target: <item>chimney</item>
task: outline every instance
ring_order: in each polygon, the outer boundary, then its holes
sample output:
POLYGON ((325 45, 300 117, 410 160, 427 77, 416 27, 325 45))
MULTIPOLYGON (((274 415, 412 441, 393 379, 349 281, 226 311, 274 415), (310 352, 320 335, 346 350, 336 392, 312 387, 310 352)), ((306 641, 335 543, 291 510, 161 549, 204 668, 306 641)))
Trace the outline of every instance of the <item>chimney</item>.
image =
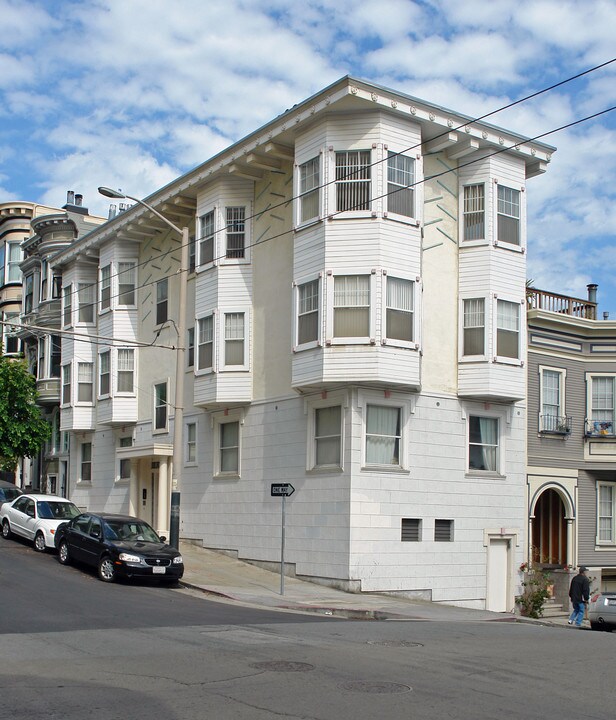
POLYGON ((117 208, 115 204, 110 204, 109 206, 108 219, 113 219, 117 214, 117 208))
POLYGON ((82 194, 75 194, 75 200, 74 204, 77 206, 81 207, 82 206, 83 196, 82 194))
POLYGON ((603 314, 603 320, 609 320, 609 313, 608 311, 604 311, 603 314))
POLYGON ((67 191, 67 199, 66 204, 74 205, 75 203, 75 195, 74 191, 67 191))
POLYGON ((597 293, 598 285, 596 284, 589 284, 587 285, 588 295, 588 301, 592 303, 597 303, 597 293))
POLYGON ((88 214, 88 209, 82 206, 83 200, 83 195, 76 193, 73 191, 67 191, 67 201, 63 209, 71 212, 75 214, 86 215, 88 214))

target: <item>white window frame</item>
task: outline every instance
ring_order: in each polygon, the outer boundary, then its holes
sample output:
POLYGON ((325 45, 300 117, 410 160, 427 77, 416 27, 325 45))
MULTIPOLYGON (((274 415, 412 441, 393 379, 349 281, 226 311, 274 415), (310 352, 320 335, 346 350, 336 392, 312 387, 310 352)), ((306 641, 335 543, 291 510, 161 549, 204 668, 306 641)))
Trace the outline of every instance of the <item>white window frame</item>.
POLYGON ((135 348, 115 348, 115 371, 114 375, 115 379, 115 385, 114 394, 119 396, 130 397, 134 397, 136 394, 137 380, 136 373, 138 364, 137 361, 135 348), (132 378, 132 391, 119 390, 119 385, 120 373, 130 373, 132 378), (125 352, 131 354, 127 357, 132 357, 132 369, 120 369, 120 353, 125 352))
POLYGON ((616 483, 605 481, 597 481, 596 502, 596 546, 612 546, 616 545, 616 483), (601 487, 609 487, 611 490, 611 515, 601 515, 601 487), (602 517, 611 519, 611 531, 610 529, 611 538, 606 540, 601 538, 601 528, 600 526, 602 517))
POLYGON ((157 281, 155 285, 155 291, 156 295, 155 300, 155 314, 154 323, 156 326, 161 325, 169 321, 169 279, 165 277, 157 281), (159 309, 164 308, 164 319, 159 321, 159 309), (159 290, 164 288, 165 292, 164 297, 159 300, 159 290))
POLYGON ((495 295, 492 305, 492 330, 494 362, 505 364, 520 366, 522 365, 526 350, 525 339, 526 318, 525 313, 525 303, 512 296, 507 296, 495 295), (499 356, 497 352, 498 348, 498 305, 499 301, 510 303, 518 306, 518 357, 514 358, 505 356, 499 356))
POLYGON ((23 255, 20 242, 7 240, 6 242, 5 261, 5 282, 1 284, 20 283, 22 282, 22 273, 20 267, 20 265, 23 259, 23 255), (17 258, 13 257, 17 254, 17 258))
POLYGON ((422 168, 421 163, 421 158, 416 155, 411 155, 404 151, 404 149, 397 150, 388 145, 384 145, 384 151, 383 162, 379 165, 374 166, 374 171, 383 173, 383 177, 382 184, 385 192, 384 203, 384 216, 390 219, 413 225, 419 225, 418 217, 421 198, 419 192, 422 184, 419 179, 419 174, 422 168), (394 182, 390 183, 389 176, 389 161, 395 157, 403 157, 411 161, 413 166, 413 183, 408 185, 408 189, 412 195, 412 215, 406 215, 397 213, 390 208, 390 197, 389 184, 396 185, 402 189, 407 188, 407 185, 403 185, 394 182))
POLYGON ((408 474, 409 470, 409 459, 410 419, 414 411, 415 403, 415 398, 410 398, 405 394, 393 392, 360 391, 358 398, 358 410, 361 414, 362 427, 361 448, 361 471, 378 472, 400 472, 408 474), (383 464, 368 464, 366 459, 367 437, 367 413, 368 405, 400 408, 400 432, 399 465, 383 464))
POLYGON ((611 432, 603 433, 599 430, 590 432, 587 426, 585 434, 594 438, 603 436, 614 437, 616 430, 616 373, 604 372, 586 372, 586 413, 587 423, 591 424, 602 422, 593 418, 593 391, 592 393, 594 379, 603 378, 611 378, 613 383, 613 394, 612 423, 611 432))
POLYGON ((20 324, 20 311, 2 312, 0 317, 3 319, 2 329, 2 353, 9 356, 18 355, 21 351, 21 340, 15 335, 18 330, 16 326, 20 324), (9 341, 15 341, 11 344, 17 347, 9 349, 9 341), (13 319, 16 324, 14 325, 10 323, 13 319))
POLYGON ((461 218, 460 227, 460 242, 465 246, 471 246, 475 244, 485 244, 489 233, 488 228, 489 187, 486 181, 469 181, 463 183, 460 194, 460 198, 459 217, 461 218), (466 208, 465 196, 467 188, 473 188, 476 187, 483 187, 483 236, 476 238, 466 238, 465 225, 466 215, 477 214, 477 211, 469 212, 466 208))
POLYGON ((105 265, 100 267, 99 274, 99 315, 110 311, 113 306, 113 270, 112 263, 109 262, 105 265), (108 298, 105 297, 107 289, 109 294, 108 298), (104 278, 108 269, 109 276, 104 278))
MULTIPOLYGON (((132 465, 131 458, 123 456, 118 457, 118 471, 116 481, 116 483, 125 483, 130 482, 132 475, 132 465), (122 475, 122 469, 126 463, 128 465, 129 471, 128 475, 122 475)), ((120 449, 133 446, 133 440, 132 436, 126 436, 118 438, 118 449, 120 449)))
POLYGON ((184 466, 196 466, 198 463, 198 429, 199 425, 197 420, 191 420, 185 423, 185 443, 184 466), (191 440, 191 432, 190 428, 193 428, 194 436, 191 440), (193 457, 191 459, 191 453, 193 457))
POLYGON ((553 428, 545 427, 545 422, 543 419, 545 415, 543 411, 544 407, 544 391, 545 387, 544 374, 548 372, 556 373, 560 376, 559 381, 559 394, 558 403, 559 413, 557 417, 561 418, 566 417, 565 398, 566 369, 543 365, 539 365, 539 403, 538 424, 539 432, 558 432, 553 428))
POLYGON ((220 210, 222 223, 219 227, 224 228, 222 239, 218 244, 224 246, 224 250, 220 248, 220 264, 247 264, 251 262, 252 224, 252 206, 250 202, 232 199, 223 203, 220 210), (227 238, 228 228, 232 226, 227 223, 227 211, 232 208, 244 208, 244 236, 243 257, 228 257, 227 238))
POLYGON ((32 313, 36 307, 34 300, 34 273, 29 273, 23 277, 23 311, 25 315, 32 313))
POLYGON ((326 392, 324 396, 313 396, 305 400, 304 412, 307 416, 306 470, 310 472, 324 473, 344 471, 346 413, 348 406, 348 397, 346 392, 342 391, 336 392, 326 392), (340 407, 341 412, 340 439, 340 464, 317 465, 316 414, 318 410, 335 406, 340 407))
POLYGON ((116 303, 116 307, 129 308, 135 308, 137 305, 137 261, 134 259, 123 259, 117 262, 117 270, 116 281, 118 289, 116 303), (132 292, 133 296, 133 303, 126 303, 122 302, 122 297, 127 291, 121 289, 124 285, 133 288, 127 292, 132 292), (128 276, 132 282, 121 282, 128 276), (126 268, 121 269, 121 266, 131 266, 126 268))
MULTIPOLYGON (((322 211, 323 193, 322 189, 323 183, 323 171, 322 152, 297 163, 296 168, 295 194, 296 198, 295 209, 295 225, 300 228, 310 225, 322 219, 322 211), (307 190, 305 185, 302 181, 302 171, 309 163, 317 165, 317 174, 316 185, 310 184, 307 190), (315 215, 302 219, 304 203, 304 198, 312 195, 316 192, 317 200, 317 211, 315 215)), ((313 178, 314 174, 309 177, 313 178)))
POLYGON ((96 283, 90 282, 79 282, 77 285, 77 325, 93 326, 96 322, 96 283), (91 320, 82 320, 82 307, 85 311, 88 307, 91 312, 91 320))
POLYGON ((493 245, 518 252, 525 252, 526 244, 526 219, 525 196, 525 186, 514 183, 502 183, 495 179, 494 184, 492 200, 493 238, 493 245), (499 239, 498 232, 498 219, 500 215, 507 217, 516 217, 514 216, 499 212, 499 187, 519 192, 519 216, 518 220, 519 226, 519 243, 512 243, 499 239))
POLYGON ((199 236, 196 242, 198 246, 196 262, 197 268, 210 267, 216 263, 217 255, 217 234, 216 230, 217 224, 217 211, 216 207, 212 207, 198 217, 199 236), (204 262, 202 256, 202 243, 206 238, 211 239, 212 247, 212 259, 204 262), (212 217, 212 228, 211 235, 204 235, 204 220, 211 215, 212 217))
POLYGON ((328 194, 327 199, 329 217, 335 219, 341 219, 357 217, 370 217, 375 207, 375 199, 376 177, 381 171, 379 166, 374 164, 374 148, 365 146, 363 142, 360 147, 331 147, 329 151, 329 176, 333 179, 328 187, 328 194), (344 180, 336 181, 336 171, 337 165, 336 160, 338 153, 355 153, 367 152, 370 154, 367 166, 370 172, 369 187, 369 207, 366 209, 344 210, 338 210, 337 199, 337 190, 339 183, 346 181, 344 180))
POLYGON ((400 347, 416 350, 420 348, 419 338, 418 307, 418 301, 419 295, 418 290, 419 278, 407 276, 401 273, 393 273, 383 270, 381 274, 381 287, 382 309, 381 313, 382 323, 381 334, 382 340, 382 344, 391 346, 400 347), (387 315, 389 309, 405 312, 409 312, 399 308, 389 307, 388 302, 388 282, 391 280, 398 280, 412 283, 412 308, 411 312, 412 318, 412 340, 409 341, 396 338, 389 337, 387 333, 387 315))
POLYGON ((61 385, 60 390, 60 407, 71 407, 73 396, 73 390, 72 385, 73 379, 72 366, 72 362, 70 362, 61 364, 61 376, 60 381, 61 385), (65 399, 65 389, 68 388, 68 399, 65 399), (66 382, 67 379, 66 374, 68 371, 68 382, 66 382))
POLYGON ((487 296, 479 294, 467 295, 460 297, 459 324, 459 362, 475 362, 487 360, 489 352, 488 346, 489 340, 488 332, 490 320, 490 302, 487 296), (483 337, 484 353, 480 355, 465 355, 464 333, 467 328, 465 326, 465 301, 483 300, 484 306, 484 330, 483 337))
POLYGON ((77 376, 76 380, 77 390, 75 405, 84 406, 92 406, 94 403, 95 394, 94 381, 94 371, 95 373, 94 363, 90 361, 85 362, 77 361, 77 376), (81 386, 87 386, 90 385, 90 390, 91 400, 80 400, 80 390, 81 386), (82 369, 84 370, 88 365, 90 369, 90 376, 89 380, 82 380, 82 369))
POLYGON ((364 272, 336 272, 328 271, 325 278, 326 316, 326 344, 331 345, 376 344, 376 314, 377 280, 376 273, 372 271, 364 272), (369 291, 370 295, 369 308, 369 333, 367 336, 347 337, 336 337, 334 334, 334 300, 335 278, 342 276, 363 276, 369 278, 369 291))
POLYGON ((112 394, 112 354, 110 348, 103 348, 98 352, 97 375, 97 397, 100 399, 109 398, 112 394), (102 392, 102 385, 101 381, 103 374, 102 369, 103 371, 102 356, 107 354, 109 366, 105 375, 109 376, 107 392, 102 392))
POLYGON ((213 447, 214 448, 213 459, 213 478, 241 478, 242 450, 244 415, 242 409, 237 411, 221 412, 212 413, 213 447), (223 471, 221 468, 221 453, 224 448, 221 445, 221 440, 222 426, 226 424, 238 422, 237 470, 238 471, 223 471))
POLYGON ((485 406, 470 406, 463 409, 462 416, 466 423, 465 438, 465 477, 485 477, 505 478, 506 458, 506 437, 511 421, 511 408, 485 410, 485 406), (470 469, 470 416, 482 418, 495 419, 498 421, 498 437, 497 464, 496 471, 470 469))
POLYGON ((294 340, 293 351, 302 351, 321 346, 322 342, 323 293, 322 273, 318 273, 301 278, 293 283, 293 336, 294 340), (299 327, 300 305, 300 288, 312 282, 318 282, 318 288, 317 325, 317 340, 299 344, 299 327))
POLYGON ((201 316, 196 319, 195 332, 195 347, 194 370, 195 375, 203 375, 212 373, 216 371, 217 327, 217 313, 213 311, 201 316), (200 368, 200 347, 208 343, 201 343, 201 322, 211 317, 212 325, 212 338, 211 342, 212 348, 212 361, 210 367, 200 368))
POLYGON ((81 484, 90 485, 92 481, 93 457, 93 444, 91 439, 83 440, 79 443, 79 476, 78 483, 81 484), (84 457, 84 450, 86 446, 89 446, 89 459, 85 460, 84 457), (89 477, 84 478, 84 466, 89 466, 89 477))
POLYGON ((225 307, 218 310, 220 321, 214 324, 214 336, 218 341, 218 347, 220 348, 219 359, 219 371, 224 372, 247 372, 250 368, 250 364, 249 360, 250 356, 251 320, 250 309, 246 307, 225 307), (226 316, 234 314, 244 314, 243 363, 235 365, 226 365, 225 361, 226 323, 226 316))
POLYGON ((169 398, 170 398, 170 382, 168 377, 167 379, 152 383, 152 400, 153 404, 152 423, 152 434, 163 434, 169 432, 170 414, 171 406, 169 398), (157 391, 157 386, 166 385, 166 397, 164 404, 166 408, 165 419, 165 425, 160 427, 157 426, 157 419, 156 412, 158 408, 164 406, 158 404, 157 391))
POLYGON ((73 284, 71 283, 63 287, 62 296, 62 327, 72 327, 74 322, 73 311, 74 313, 73 302, 73 284))
POLYGON ((186 329, 186 368, 190 369, 194 368, 195 360, 195 326, 186 329))

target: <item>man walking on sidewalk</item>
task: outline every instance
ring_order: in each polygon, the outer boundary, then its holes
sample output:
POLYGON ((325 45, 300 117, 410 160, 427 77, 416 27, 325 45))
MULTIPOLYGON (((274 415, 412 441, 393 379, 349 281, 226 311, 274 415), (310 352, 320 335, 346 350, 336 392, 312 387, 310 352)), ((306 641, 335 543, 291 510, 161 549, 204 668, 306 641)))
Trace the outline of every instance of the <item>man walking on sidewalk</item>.
POLYGON ((584 566, 580 566, 578 574, 572 580, 570 586, 569 595, 573 608, 573 610, 568 621, 569 626, 575 624, 576 627, 581 627, 585 612, 586 606, 589 600, 590 592, 590 584, 586 573, 588 569, 584 566))

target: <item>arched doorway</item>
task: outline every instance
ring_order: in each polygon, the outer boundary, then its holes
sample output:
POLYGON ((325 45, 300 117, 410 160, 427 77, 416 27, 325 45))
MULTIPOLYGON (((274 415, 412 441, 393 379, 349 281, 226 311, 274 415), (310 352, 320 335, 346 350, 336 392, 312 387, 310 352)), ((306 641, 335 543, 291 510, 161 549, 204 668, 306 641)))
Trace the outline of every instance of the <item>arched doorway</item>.
POLYGON ((569 562, 568 553, 568 526, 564 503, 559 493, 553 489, 547 489, 540 495, 535 504, 532 526, 532 537, 531 560, 533 564, 565 565, 569 562))

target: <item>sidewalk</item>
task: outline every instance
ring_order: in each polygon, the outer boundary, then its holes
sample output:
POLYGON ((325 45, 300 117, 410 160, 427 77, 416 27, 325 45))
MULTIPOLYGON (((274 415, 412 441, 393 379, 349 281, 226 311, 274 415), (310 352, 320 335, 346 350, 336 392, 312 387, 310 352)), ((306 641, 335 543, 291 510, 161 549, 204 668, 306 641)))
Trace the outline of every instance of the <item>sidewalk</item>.
POLYGON ((521 621, 552 625, 563 625, 567 627, 566 617, 541 620, 531 620, 508 613, 496 613, 416 600, 409 600, 376 593, 350 593, 289 577, 284 578, 284 595, 280 594, 280 575, 187 542, 181 542, 180 547, 184 559, 185 569, 182 585, 240 603, 270 609, 280 609, 316 613, 324 615, 358 619, 433 621, 477 622, 488 621, 521 621))

